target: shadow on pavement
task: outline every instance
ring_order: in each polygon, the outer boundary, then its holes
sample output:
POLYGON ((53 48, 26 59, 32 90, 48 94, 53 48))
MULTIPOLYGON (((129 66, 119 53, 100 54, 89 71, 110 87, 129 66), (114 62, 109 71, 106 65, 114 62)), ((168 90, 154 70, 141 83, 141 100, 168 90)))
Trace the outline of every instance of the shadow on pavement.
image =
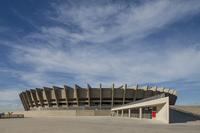
POLYGON ((200 116, 192 113, 181 110, 176 109, 174 108, 170 108, 170 115, 169 117, 170 123, 184 123, 194 121, 200 120, 200 116))

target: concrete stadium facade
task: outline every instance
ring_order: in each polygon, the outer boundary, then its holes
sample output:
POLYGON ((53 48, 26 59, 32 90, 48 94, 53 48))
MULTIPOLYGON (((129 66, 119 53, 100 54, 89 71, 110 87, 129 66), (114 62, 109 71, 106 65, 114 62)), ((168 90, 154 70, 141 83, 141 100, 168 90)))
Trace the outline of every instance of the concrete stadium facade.
POLYGON ((22 103, 25 110, 25 111, 34 110, 70 110, 76 109, 81 110, 81 109, 88 110, 109 110, 114 107, 140 100, 157 95, 161 94, 165 94, 166 97, 169 97, 169 105, 174 105, 177 99, 176 90, 167 88, 144 86, 139 86, 137 85, 133 87, 128 87, 126 84, 118 87, 117 88, 114 84, 110 87, 102 87, 101 83, 100 86, 95 88, 92 87, 88 84, 86 88, 81 87, 77 85, 74 85, 74 87, 69 87, 71 86, 64 85, 64 87, 59 87, 55 86, 51 87, 46 87, 27 90, 24 91, 19 94, 22 103))

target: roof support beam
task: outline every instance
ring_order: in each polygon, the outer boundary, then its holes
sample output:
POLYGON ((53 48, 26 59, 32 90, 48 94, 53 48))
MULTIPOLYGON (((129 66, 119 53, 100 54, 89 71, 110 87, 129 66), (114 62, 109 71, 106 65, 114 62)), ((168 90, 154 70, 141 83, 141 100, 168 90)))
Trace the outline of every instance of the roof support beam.
POLYGON ((88 101, 88 106, 91 106, 90 95, 90 90, 92 87, 88 84, 87 83, 87 87, 88 91, 87 89, 88 101))
POLYGON ((38 103, 37 98, 35 92, 36 91, 31 89, 30 92, 32 98, 34 102, 36 107, 38 107, 38 103))
POLYGON ((78 92, 78 88, 82 88, 80 87, 79 86, 75 84, 74 91, 75 96, 78 108, 79 106, 79 97, 77 96, 79 96, 78 92))
POLYGON ((155 88, 155 94, 153 95, 157 95, 158 94, 157 87, 156 85, 155 88))
POLYGON ((59 101, 57 92, 58 88, 59 87, 53 86, 53 90, 55 97, 56 102, 56 106, 59 107, 59 101))
POLYGON ((49 92, 50 88, 47 87, 43 87, 43 88, 46 98, 48 106, 49 107, 51 107, 50 97, 49 96, 49 92))
POLYGON ((148 92, 149 94, 148 90, 149 90, 148 84, 145 89, 144 89, 146 93, 145 92, 145 97, 143 98, 147 98, 148 96, 148 92))
POLYGON ((25 103, 28 110, 30 110, 30 106, 28 100, 26 96, 26 93, 24 92, 22 92, 22 98, 23 98, 25 103))
POLYGON ((112 88, 112 92, 111 96, 112 94, 111 99, 111 107, 115 106, 114 105, 114 88, 115 90, 114 86, 115 87, 113 82, 112 88))
POLYGON ((102 107, 102 84, 100 84, 100 110, 102 107))
POLYGON ((28 110, 24 100, 22 96, 22 93, 20 93, 19 96, 23 106, 25 111, 27 111, 28 110))
POLYGON ((30 93, 27 89, 26 92, 25 91, 26 95, 26 96, 28 100, 28 102, 30 107, 33 107, 33 105, 30 93))
POLYGON ((68 96, 68 91, 66 90, 71 89, 72 89, 72 88, 66 85, 64 85, 65 94, 65 98, 67 107, 69 107, 68 96))
POLYGON ((44 107, 44 101, 42 91, 44 90, 37 88, 36 89, 36 94, 38 98, 40 105, 40 106, 44 107))
POLYGON ((125 104, 126 96, 126 94, 127 84, 124 85, 123 94, 123 104, 125 104))
POLYGON ((133 101, 136 101, 138 88, 138 83, 136 86, 136 91, 135 89, 133 101))

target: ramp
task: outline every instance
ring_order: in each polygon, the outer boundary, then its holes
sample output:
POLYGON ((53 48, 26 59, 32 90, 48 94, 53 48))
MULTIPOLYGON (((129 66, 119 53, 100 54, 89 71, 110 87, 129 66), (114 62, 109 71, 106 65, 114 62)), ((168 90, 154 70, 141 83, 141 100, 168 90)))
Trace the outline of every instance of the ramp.
POLYGON ((170 106, 170 113, 169 113, 170 115, 169 120, 170 118, 170 123, 184 123, 194 121, 200 120, 200 115, 196 113, 194 113, 190 111, 184 109, 183 107, 181 108, 178 106, 170 106))

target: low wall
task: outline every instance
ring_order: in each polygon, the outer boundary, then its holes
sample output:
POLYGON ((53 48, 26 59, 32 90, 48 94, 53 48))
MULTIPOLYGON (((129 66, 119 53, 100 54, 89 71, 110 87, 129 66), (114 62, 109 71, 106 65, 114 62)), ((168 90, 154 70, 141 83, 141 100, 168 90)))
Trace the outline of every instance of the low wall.
POLYGON ((15 112, 13 113, 17 113, 24 114, 25 117, 43 117, 56 116, 60 117, 69 116, 110 116, 110 110, 41 110, 39 111, 29 111, 15 112))
POLYGON ((180 105, 177 105, 173 106, 169 106, 174 109, 183 111, 198 115, 200 115, 200 106, 195 106, 194 104, 194 106, 180 105))

